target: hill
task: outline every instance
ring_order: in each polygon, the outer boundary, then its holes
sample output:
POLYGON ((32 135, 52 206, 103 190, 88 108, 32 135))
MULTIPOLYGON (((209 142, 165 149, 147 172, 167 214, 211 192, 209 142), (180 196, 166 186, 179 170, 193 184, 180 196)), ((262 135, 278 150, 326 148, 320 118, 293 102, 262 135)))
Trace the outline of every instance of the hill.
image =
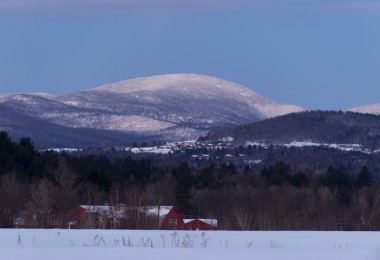
POLYGON ((357 144, 370 149, 378 149, 380 146, 380 116, 349 112, 319 111, 304 111, 306 112, 295 113, 240 126, 218 131, 212 131, 203 139, 208 140, 215 140, 224 138, 229 136, 234 138, 235 143, 246 144, 247 141, 252 142, 279 144, 288 144, 294 142, 308 142, 330 144, 357 144))

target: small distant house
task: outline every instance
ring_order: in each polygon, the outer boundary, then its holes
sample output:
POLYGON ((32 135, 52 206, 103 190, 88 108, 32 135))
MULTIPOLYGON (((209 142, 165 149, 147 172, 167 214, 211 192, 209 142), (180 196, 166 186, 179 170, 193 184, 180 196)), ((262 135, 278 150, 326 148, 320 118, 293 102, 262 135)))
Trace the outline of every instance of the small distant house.
POLYGON ((225 154, 224 158, 228 160, 229 159, 234 159, 235 156, 232 154, 225 154))
POLYGON ((200 158, 203 160, 209 160, 210 159, 210 155, 208 154, 201 154, 200 158))
POLYGON ((217 219, 184 219, 185 227, 186 230, 217 230, 217 219))
POLYGON ((19 216, 13 219, 13 224, 15 228, 25 228, 26 226, 26 222, 24 217, 19 216))

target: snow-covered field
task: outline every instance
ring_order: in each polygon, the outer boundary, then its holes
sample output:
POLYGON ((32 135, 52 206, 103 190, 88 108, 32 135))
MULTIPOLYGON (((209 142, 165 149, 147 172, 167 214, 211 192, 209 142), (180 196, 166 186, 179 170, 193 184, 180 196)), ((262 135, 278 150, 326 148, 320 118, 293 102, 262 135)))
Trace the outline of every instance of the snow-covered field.
POLYGON ((192 259, 250 259, 271 260, 275 259, 304 260, 337 259, 352 260, 380 260, 380 232, 248 232, 216 231, 212 232, 192 231, 176 231, 94 230, 70 230, 0 229, 0 260, 61 260, 89 259, 93 260, 124 259, 167 259, 175 257, 183 260, 192 259))

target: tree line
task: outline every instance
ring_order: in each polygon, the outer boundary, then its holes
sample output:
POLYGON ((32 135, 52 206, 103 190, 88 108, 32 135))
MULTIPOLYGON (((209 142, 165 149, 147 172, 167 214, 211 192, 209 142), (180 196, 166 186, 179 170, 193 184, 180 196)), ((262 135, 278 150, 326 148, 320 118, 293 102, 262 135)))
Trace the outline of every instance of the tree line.
MULTIPOLYGON (((212 164, 202 168, 193 168, 186 162, 175 165, 157 164, 146 158, 134 159, 130 157, 110 159, 102 154, 75 156, 65 153, 37 152, 30 138, 21 138, 18 143, 12 141, 6 132, 0 132, 0 227, 13 227, 22 222, 27 227, 49 228, 54 227, 65 227, 67 211, 80 204, 97 205, 115 205, 122 203, 128 207, 152 205, 175 205, 185 218, 200 217, 218 219, 218 228, 230 230, 380 230, 380 186, 369 169, 364 166, 357 172, 350 172, 344 167, 329 166, 320 174, 308 167, 296 168, 282 160, 263 167, 259 170, 248 167, 241 169, 231 163, 218 166, 212 164)), ((136 220, 128 228, 153 228, 142 225, 142 216, 136 216, 136 220)))

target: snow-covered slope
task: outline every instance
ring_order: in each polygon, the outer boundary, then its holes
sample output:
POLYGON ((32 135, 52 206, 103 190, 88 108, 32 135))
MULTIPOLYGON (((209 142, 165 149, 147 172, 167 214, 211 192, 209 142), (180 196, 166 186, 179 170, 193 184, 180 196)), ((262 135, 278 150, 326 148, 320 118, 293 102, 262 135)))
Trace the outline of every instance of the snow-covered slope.
POLYGON ((374 104, 370 105, 354 107, 346 110, 349 111, 361 113, 370 114, 380 115, 380 104, 374 104))
POLYGON ((251 113, 255 113, 258 118, 264 118, 273 117, 294 112, 302 111, 302 108, 291 105, 281 103, 271 100, 260 95, 248 88, 239 84, 214 77, 195 74, 170 74, 141 78, 133 79, 105 85, 96 88, 90 91, 118 93, 119 94, 130 94, 140 99, 148 102, 157 103, 177 98, 181 100, 183 99, 193 101, 199 100, 209 102, 215 104, 219 102, 228 101, 232 106, 232 102, 245 105, 252 110, 251 113))
MULTIPOLYGON (((299 107, 281 103, 268 99, 241 85, 214 77, 192 74, 172 74, 133 79, 105 85, 86 91, 59 96, 38 93, 32 94, 8 94, 0 95, 0 105, 13 113, 35 117, 48 123, 75 129, 79 129, 116 131, 130 135, 143 136, 157 136, 162 140, 175 140, 195 138, 211 130, 233 126, 303 110, 299 107)), ((6 125, 0 118, 0 127, 6 125)), ((19 133, 22 130, 27 133, 27 129, 18 129, 19 133)), ((7 117, 8 122, 13 117, 7 117)))

